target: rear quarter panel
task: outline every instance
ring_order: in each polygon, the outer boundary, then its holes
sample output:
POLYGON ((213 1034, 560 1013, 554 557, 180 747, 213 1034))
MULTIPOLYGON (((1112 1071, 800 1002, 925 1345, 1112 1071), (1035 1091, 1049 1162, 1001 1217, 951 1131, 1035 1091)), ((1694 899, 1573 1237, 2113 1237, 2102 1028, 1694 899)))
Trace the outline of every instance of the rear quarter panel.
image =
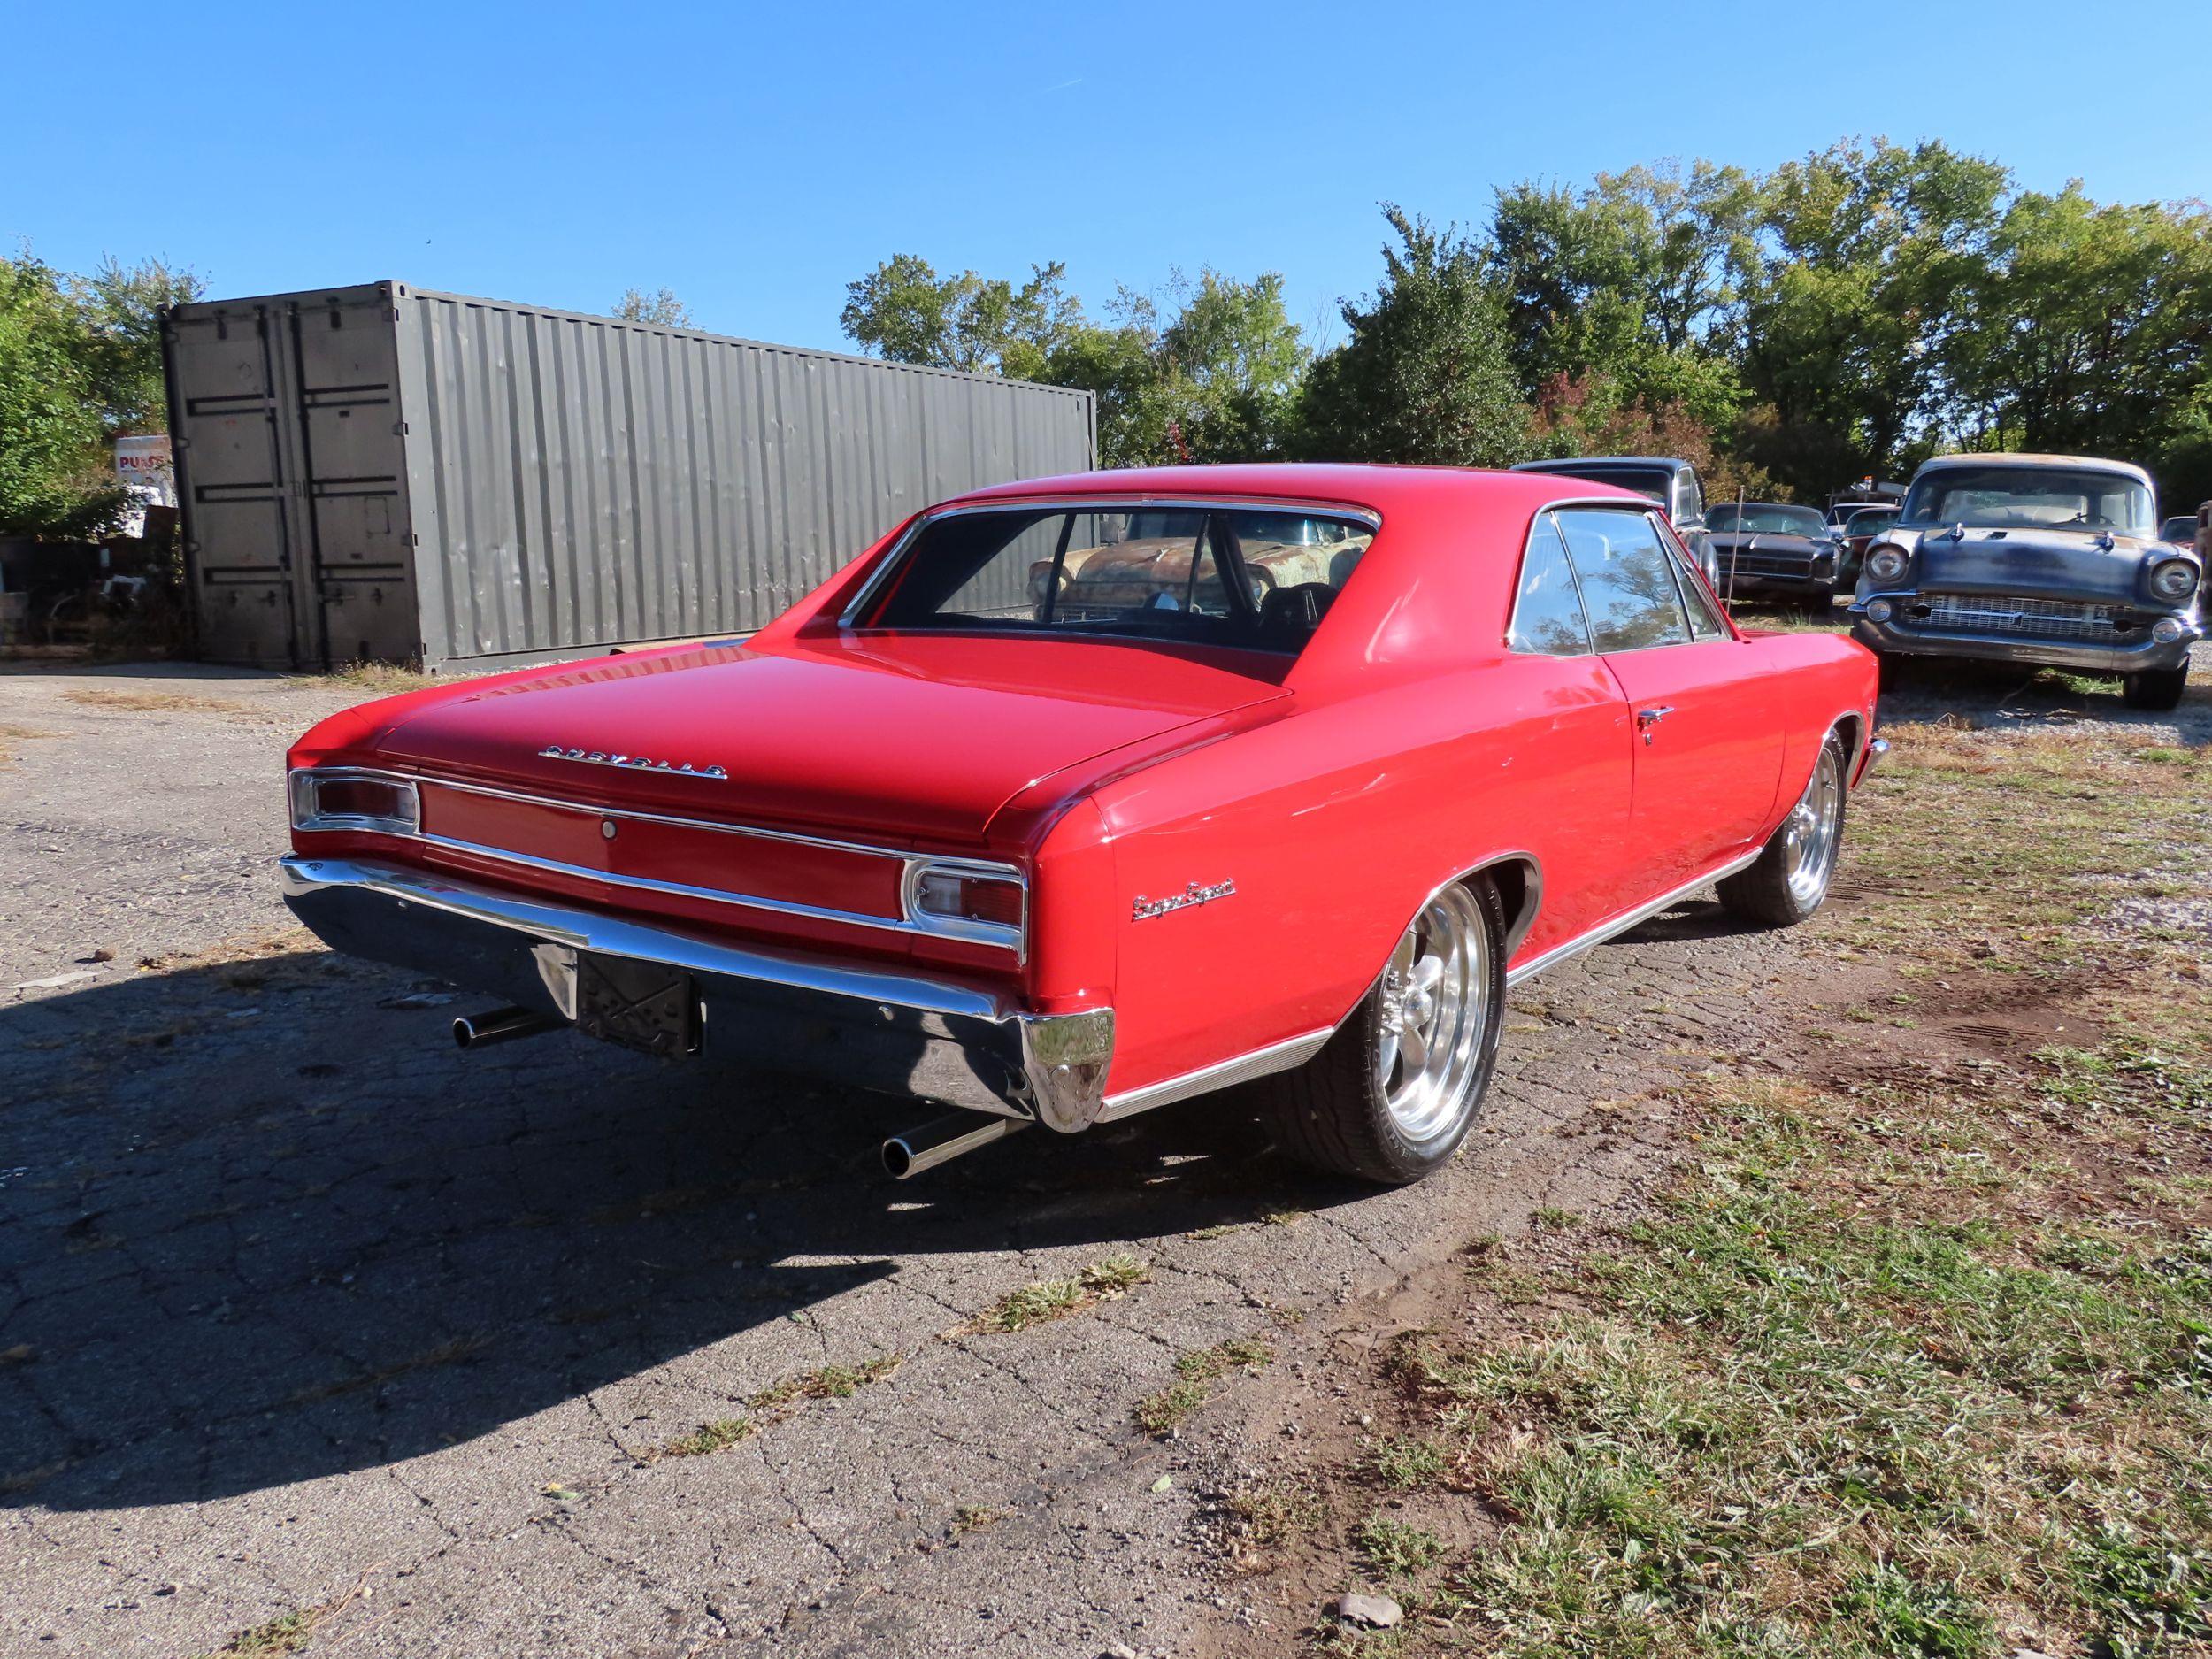
POLYGON ((1373 981, 1399 935, 1429 893, 1473 865, 1523 855, 1541 867, 1540 902, 1519 954, 1539 954, 1618 907, 1632 764, 1626 704, 1596 659, 1503 657, 1343 701, 1298 700, 1282 718, 1132 774, 1095 796, 1113 856, 1117 1049, 1110 1091, 1137 1088, 1339 1023, 1373 981), (1233 881, 1233 895, 1142 920, 1132 902, 1233 881))

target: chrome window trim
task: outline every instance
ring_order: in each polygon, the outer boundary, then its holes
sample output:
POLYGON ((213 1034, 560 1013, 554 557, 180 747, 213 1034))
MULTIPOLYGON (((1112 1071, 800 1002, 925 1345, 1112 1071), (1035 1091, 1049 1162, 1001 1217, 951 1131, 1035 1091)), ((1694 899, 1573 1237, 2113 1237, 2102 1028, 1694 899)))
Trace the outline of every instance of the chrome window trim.
POLYGON ((1098 495, 1017 497, 955 503, 928 509, 916 518, 894 545, 884 553, 861 588, 838 617, 839 628, 869 633, 855 619, 869 609, 923 529, 941 519, 992 511, 1032 511, 1043 513, 1176 509, 1203 511, 1288 511, 1358 519, 1379 534, 1383 518, 1373 509, 1325 499, 1118 492, 1098 495))
POLYGON ((725 904, 770 913, 920 936, 961 940, 1011 950, 1025 961, 1029 906, 1028 882, 1020 867, 1009 863, 954 856, 940 856, 632 809, 597 806, 566 799, 441 778, 369 768, 295 768, 293 772, 352 776, 400 783, 415 789, 418 798, 418 826, 403 839, 452 852, 626 889, 725 904), (656 824, 900 861, 900 915, 896 918, 812 905, 728 889, 704 887, 583 866, 423 831, 419 823, 419 795, 424 787, 449 789, 601 818, 656 824), (933 915, 918 910, 913 899, 922 872, 949 868, 964 875, 1013 882, 1022 890, 1022 920, 1018 927, 933 915))

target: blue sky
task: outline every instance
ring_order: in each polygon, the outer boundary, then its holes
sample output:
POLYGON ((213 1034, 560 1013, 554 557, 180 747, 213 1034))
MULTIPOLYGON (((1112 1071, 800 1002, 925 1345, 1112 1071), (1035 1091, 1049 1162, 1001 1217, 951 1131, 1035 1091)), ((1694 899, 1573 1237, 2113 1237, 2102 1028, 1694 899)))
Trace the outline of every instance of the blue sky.
POLYGON ((225 296, 388 279, 588 311, 607 310, 626 286, 675 288, 704 327, 791 343, 836 347, 844 284, 895 250, 1001 275, 1057 257, 1095 311, 1118 282, 1157 290, 1175 268, 1284 273, 1294 317, 1310 325, 1375 281, 1384 199, 1441 219, 1479 220, 1496 186, 1531 177, 1572 182, 1644 159, 1702 156, 1759 168, 1853 134, 1937 138, 2005 162, 2037 188, 2078 177, 2100 198, 2144 200, 2212 195, 2212 6, 2200 0, 1868 5, 1172 5, 929 8, 849 4, 644 7, 204 5, 150 13, 0 0, 0 36, 11 43, 9 154, 0 164, 0 237, 65 267, 157 253, 196 267, 225 296))

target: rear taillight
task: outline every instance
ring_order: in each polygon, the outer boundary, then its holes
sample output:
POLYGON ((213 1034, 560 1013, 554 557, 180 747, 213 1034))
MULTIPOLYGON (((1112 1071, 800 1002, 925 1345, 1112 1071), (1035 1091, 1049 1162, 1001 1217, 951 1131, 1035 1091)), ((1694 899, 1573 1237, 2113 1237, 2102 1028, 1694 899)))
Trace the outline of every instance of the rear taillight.
POLYGON ((420 831, 419 797, 413 782, 377 773, 345 769, 301 769, 289 773, 291 821, 294 830, 317 832, 367 832, 412 836, 420 831))
POLYGON ((908 921, 919 931, 1020 949, 1025 914, 1026 888, 1018 871, 973 861, 916 858, 910 863, 905 889, 908 921))

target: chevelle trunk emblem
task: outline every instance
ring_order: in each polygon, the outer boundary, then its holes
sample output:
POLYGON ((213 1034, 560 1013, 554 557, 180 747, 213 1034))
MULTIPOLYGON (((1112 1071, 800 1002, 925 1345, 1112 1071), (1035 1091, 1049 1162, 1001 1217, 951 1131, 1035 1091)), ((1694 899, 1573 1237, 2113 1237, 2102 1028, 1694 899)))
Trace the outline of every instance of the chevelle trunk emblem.
POLYGON ((1233 879, 1225 879, 1216 884, 1203 885, 1195 882, 1188 883, 1182 893, 1157 899, 1137 896, 1133 903, 1133 920, 1143 920, 1233 895, 1235 891, 1233 879))
POLYGON ((695 767, 688 763, 672 763, 640 756, 587 750, 550 744, 537 752, 541 757, 638 770, 646 770, 714 780, 726 780, 726 771, 721 766, 695 767))

